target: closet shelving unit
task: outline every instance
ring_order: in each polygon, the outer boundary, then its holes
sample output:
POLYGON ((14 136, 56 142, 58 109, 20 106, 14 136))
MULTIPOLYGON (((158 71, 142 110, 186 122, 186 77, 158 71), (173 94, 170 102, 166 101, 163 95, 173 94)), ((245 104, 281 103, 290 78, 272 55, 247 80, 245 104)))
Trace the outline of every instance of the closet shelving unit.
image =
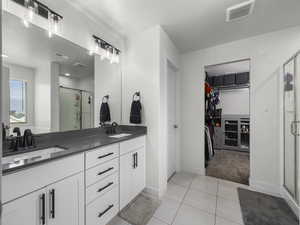
POLYGON ((221 127, 215 129, 215 135, 214 148, 217 149, 233 150, 249 152, 250 138, 250 122, 249 115, 223 115, 222 119, 222 123, 221 127))

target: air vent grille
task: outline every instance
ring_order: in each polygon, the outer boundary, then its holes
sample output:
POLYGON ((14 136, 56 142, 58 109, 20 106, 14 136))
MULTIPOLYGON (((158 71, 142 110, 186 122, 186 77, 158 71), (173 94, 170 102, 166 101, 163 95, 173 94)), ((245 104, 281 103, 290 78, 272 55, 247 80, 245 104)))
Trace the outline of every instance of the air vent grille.
POLYGON ((73 66, 78 67, 86 67, 88 66, 79 62, 77 62, 73 64, 73 66))
POLYGON ((240 4, 230 7, 227 9, 226 20, 228 22, 239 19, 244 18, 252 14, 254 8, 255 0, 249 0, 251 1, 244 2, 240 4))

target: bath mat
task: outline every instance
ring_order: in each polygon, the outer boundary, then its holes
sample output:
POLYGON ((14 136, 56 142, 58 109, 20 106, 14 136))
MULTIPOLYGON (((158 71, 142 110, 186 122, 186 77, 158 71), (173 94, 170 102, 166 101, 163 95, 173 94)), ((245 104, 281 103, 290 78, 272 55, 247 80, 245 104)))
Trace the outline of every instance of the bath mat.
POLYGON ((138 195, 135 199, 119 213, 119 217, 120 217, 127 222, 133 225, 146 225, 152 217, 156 210, 159 206, 160 205, 160 201, 156 199, 150 197, 143 193, 139 195, 138 195))
POLYGON ((297 217, 291 209, 284 199, 252 191, 246 190, 247 189, 238 188, 239 197, 243 218, 245 225, 299 225, 299 221, 297 217))

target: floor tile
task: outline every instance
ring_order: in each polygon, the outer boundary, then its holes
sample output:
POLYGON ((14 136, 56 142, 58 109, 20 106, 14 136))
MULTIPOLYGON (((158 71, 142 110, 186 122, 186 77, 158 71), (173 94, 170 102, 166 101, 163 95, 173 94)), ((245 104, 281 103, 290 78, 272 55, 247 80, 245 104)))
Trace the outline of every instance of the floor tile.
POLYGON ((172 199, 164 198, 163 199, 160 206, 159 207, 156 211, 154 215, 154 217, 168 224, 171 224, 175 217, 177 211, 180 205, 180 202, 177 201, 172 199))
POLYGON ((178 185, 185 187, 189 187, 195 177, 195 175, 190 173, 180 172, 178 173, 177 173, 171 178, 170 182, 175 184, 178 185))
POLYGON ((215 216, 198 209, 183 204, 180 208, 174 221, 173 225, 214 225, 215 221, 215 216))
POLYGON ((199 176, 195 178, 191 185, 191 189, 197 190, 200 191, 211 194, 216 195, 217 195, 218 185, 218 180, 214 178, 203 176, 199 176))
POLYGON ((183 186, 176 185, 172 183, 168 183, 167 190, 165 196, 165 197, 176 200, 177 201, 181 202, 183 199, 187 191, 187 188, 185 187, 181 187, 183 186))
POLYGON ((146 224, 149 225, 167 225, 167 224, 155 218, 151 218, 151 220, 146 224))
POLYGON ((108 224, 109 225, 132 225, 128 223, 124 220, 117 216, 111 220, 108 224))
POLYGON ((234 187, 239 188, 237 187, 248 189, 249 187, 248 185, 232 182, 227 180, 219 179, 219 184, 221 184, 234 187))
POLYGON ((216 194, 220 197, 234 201, 238 203, 239 203, 239 199, 237 187, 223 183, 219 183, 218 194, 216 194))
POLYGON ((219 217, 216 217, 216 224, 214 225, 240 225, 242 224, 235 223, 219 217))
POLYGON ((236 223, 243 224, 242 214, 241 211, 240 204, 234 201, 218 197, 217 202, 217 206, 216 215, 220 217, 236 223))
POLYGON ((213 195, 198 191, 194 190, 189 190, 185 197, 184 202, 187 205, 189 205, 197 208, 198 209, 205 211, 212 214, 215 214, 216 210, 216 201, 217 199, 215 195, 213 195))

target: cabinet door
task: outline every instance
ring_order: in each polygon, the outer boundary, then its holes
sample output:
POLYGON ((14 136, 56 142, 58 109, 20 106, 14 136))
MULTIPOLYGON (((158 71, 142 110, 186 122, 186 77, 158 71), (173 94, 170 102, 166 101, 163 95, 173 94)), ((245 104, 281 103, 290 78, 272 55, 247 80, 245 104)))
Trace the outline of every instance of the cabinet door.
POLYGON ((133 167, 132 174, 133 172, 132 178, 133 176, 133 181, 132 183, 134 184, 132 188, 132 192, 133 198, 135 197, 142 192, 145 187, 145 148, 143 147, 132 154, 136 154, 136 164, 134 169, 133 167))
POLYGON ((46 224, 47 217, 46 216, 46 189, 41 191, 35 192, 13 201, 4 205, 3 208, 2 221, 2 225, 19 225, 23 224, 30 225, 42 225, 46 224))
POLYGON ((133 182, 133 172, 134 162, 134 153, 129 153, 120 157, 120 209, 122 209, 131 201, 133 196, 132 192, 132 188, 133 188, 135 184, 133 182))
POLYGON ((49 205, 48 213, 49 221, 48 225, 64 225, 62 224, 83 225, 84 223, 84 215, 83 217, 84 209, 84 186, 83 173, 79 174, 63 180, 50 186, 47 188, 49 205))

